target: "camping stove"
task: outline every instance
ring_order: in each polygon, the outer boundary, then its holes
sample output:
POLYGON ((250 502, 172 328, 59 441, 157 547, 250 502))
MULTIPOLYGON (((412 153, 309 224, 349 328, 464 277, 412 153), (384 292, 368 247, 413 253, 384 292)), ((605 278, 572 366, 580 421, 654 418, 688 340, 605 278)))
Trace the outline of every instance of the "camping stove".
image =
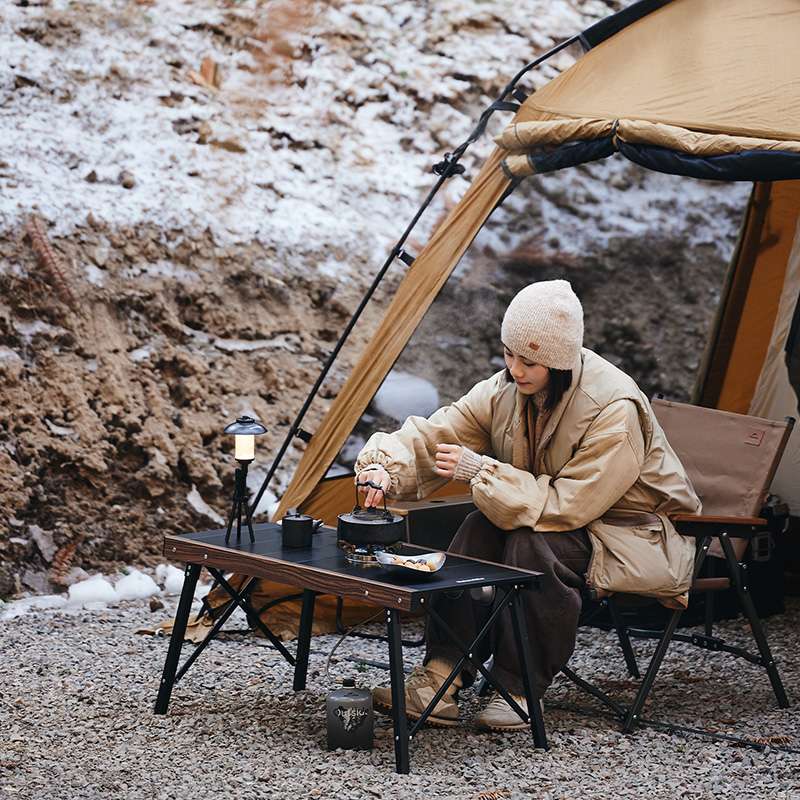
POLYGON ((338 546, 344 551, 347 561, 352 564, 367 567, 380 565, 375 555, 376 551, 392 552, 401 542, 394 542, 390 544, 366 543, 356 545, 340 538, 337 541, 338 546))

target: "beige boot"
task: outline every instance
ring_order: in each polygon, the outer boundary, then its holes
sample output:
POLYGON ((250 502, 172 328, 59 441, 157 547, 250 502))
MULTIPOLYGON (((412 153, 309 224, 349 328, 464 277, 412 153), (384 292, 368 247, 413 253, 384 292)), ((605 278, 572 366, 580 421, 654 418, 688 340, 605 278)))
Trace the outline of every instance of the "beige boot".
MULTIPOLYGON (((416 669, 405 679, 405 694, 406 716, 414 720, 419 719, 422 713, 428 705, 445 679, 428 667, 421 667, 416 669)), ((457 688, 451 684, 426 721, 433 726, 449 727, 458 724, 459 712, 456 697, 457 688)), ((373 702, 376 709, 388 713, 392 711, 391 687, 379 687, 372 690, 373 702)))
MULTIPOLYGON (((499 693, 495 692, 489 703, 478 716, 475 721, 476 726, 481 730, 488 731, 496 731, 531 730, 528 722, 523 721, 499 693)), ((528 711, 526 697, 511 694, 511 696, 526 713, 528 711)), ((543 710, 543 703, 539 699, 540 706, 543 710)))

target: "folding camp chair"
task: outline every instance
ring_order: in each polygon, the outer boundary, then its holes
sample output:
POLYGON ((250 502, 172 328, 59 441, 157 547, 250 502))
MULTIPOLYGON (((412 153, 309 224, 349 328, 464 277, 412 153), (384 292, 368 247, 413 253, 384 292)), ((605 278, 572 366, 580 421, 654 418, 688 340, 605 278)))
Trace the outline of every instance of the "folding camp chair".
POLYGON ((624 719, 623 730, 629 732, 637 722, 667 650, 673 640, 686 642, 705 649, 730 653, 763 667, 766 671, 780 707, 789 707, 788 699, 750 593, 747 564, 741 560, 748 544, 758 537, 769 536, 767 521, 759 516, 794 423, 792 417, 781 422, 657 399, 653 403, 653 409, 671 445, 681 460, 702 502, 702 515, 679 514, 671 517, 680 534, 698 539, 691 593, 704 592, 707 599, 704 634, 675 633, 683 610, 672 612, 663 631, 634 629, 625 624, 614 595, 605 599, 613 626, 617 632, 629 672, 635 679, 640 677, 630 638, 658 638, 658 644, 633 702, 627 709, 565 668, 565 675, 610 706, 624 719), (712 593, 732 586, 736 591, 741 608, 748 620, 758 649, 757 655, 728 644, 713 634, 712 593), (730 577, 698 577, 708 555, 725 559, 730 577))

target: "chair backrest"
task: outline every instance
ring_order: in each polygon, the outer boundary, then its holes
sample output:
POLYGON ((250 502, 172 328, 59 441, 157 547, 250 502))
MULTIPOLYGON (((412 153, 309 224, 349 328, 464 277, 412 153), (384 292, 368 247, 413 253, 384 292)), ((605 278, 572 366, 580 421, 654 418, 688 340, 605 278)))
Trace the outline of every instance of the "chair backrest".
POLYGON ((702 502, 704 515, 758 517, 762 509, 794 422, 792 418, 779 421, 658 399, 651 402, 657 419, 687 472, 702 502))

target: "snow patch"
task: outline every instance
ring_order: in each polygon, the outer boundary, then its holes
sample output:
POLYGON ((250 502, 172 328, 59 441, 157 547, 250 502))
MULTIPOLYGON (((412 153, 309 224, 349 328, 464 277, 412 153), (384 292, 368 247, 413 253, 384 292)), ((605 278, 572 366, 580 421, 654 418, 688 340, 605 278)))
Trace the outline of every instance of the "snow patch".
POLYGON ((0 606, 0 621, 6 621, 20 617, 31 611, 59 609, 64 608, 67 604, 67 598, 62 595, 39 595, 14 601, 0 606))
POLYGON ((118 602, 120 598, 110 581, 101 575, 94 575, 88 579, 74 584, 68 588, 69 605, 93 608, 109 605, 118 602))
POLYGON ((114 588, 120 600, 144 599, 159 594, 161 590, 154 580, 148 575, 136 569, 129 569, 131 570, 117 581, 114 588))
POLYGON ((67 333, 65 329, 61 327, 52 325, 39 319, 30 321, 16 321, 13 323, 16 330, 20 335, 24 339, 29 343, 35 335, 45 335, 53 337, 67 333))
POLYGON ((162 585, 164 593, 168 595, 175 595, 180 593, 183 584, 184 576, 183 571, 170 564, 158 564, 155 571, 157 581, 162 585))
POLYGON ((52 434, 59 436, 72 436, 75 432, 73 428, 58 425, 52 422, 49 418, 45 418, 46 425, 52 434))
POLYGON ((134 362, 139 362, 147 360, 153 354, 153 349, 151 345, 146 345, 139 348, 129 351, 128 354, 129 359, 134 362))
POLYGON ((10 348, 5 346, 0 346, 0 362, 6 362, 20 365, 23 363, 21 358, 17 352, 10 348))
POLYGON ((102 270, 93 264, 85 264, 85 270, 86 276, 90 283, 101 288, 105 283, 106 273, 102 270))
POLYGON ((206 503, 193 483, 191 489, 187 496, 187 500, 193 509, 198 513, 207 517, 220 526, 224 526, 227 522, 221 515, 206 503))

